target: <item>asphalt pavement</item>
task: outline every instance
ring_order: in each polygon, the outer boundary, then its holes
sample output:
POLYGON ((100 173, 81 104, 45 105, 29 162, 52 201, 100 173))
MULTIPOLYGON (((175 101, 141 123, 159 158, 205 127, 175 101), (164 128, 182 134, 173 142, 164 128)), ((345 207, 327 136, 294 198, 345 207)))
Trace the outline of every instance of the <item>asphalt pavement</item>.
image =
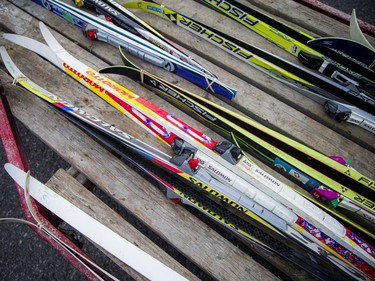
MULTIPOLYGON (((13 224, 0 224, 0 280, 6 281, 21 280, 27 281, 36 280, 85 280, 85 277, 68 262, 55 250, 45 242, 34 232, 24 225, 11 223, 13 224)), ((34 176, 45 183, 54 173, 59 168, 69 168, 68 164, 51 150, 41 141, 33 135, 22 124, 16 123, 20 132, 22 144, 25 148, 27 157, 34 176)), ((7 162, 3 147, 0 140, 0 218, 7 217, 22 218, 22 213, 19 202, 19 198, 12 181, 2 167, 7 162)), ((320 1, 337 8, 347 13, 351 13, 352 9, 356 7, 357 17, 375 25, 375 0, 322 0, 320 1)), ((85 243, 84 250, 93 254, 97 263, 102 265, 123 280, 128 278, 113 264, 103 255, 87 243, 85 243)))

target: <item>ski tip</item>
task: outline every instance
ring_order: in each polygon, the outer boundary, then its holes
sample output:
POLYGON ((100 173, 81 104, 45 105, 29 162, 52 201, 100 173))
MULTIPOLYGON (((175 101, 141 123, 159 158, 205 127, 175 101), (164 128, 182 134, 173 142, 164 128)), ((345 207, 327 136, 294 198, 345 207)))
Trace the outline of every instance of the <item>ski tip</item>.
POLYGON ((12 40, 13 38, 17 38, 18 36, 18 35, 10 33, 3 33, 2 37, 7 40, 13 42, 12 40))
POLYGON ((49 30, 45 24, 43 24, 45 23, 41 21, 40 20, 38 24, 40 29, 45 29, 49 31, 49 30))
POLYGON ((9 173, 13 173, 13 171, 22 171, 22 170, 13 164, 9 163, 5 163, 4 166, 5 170, 9 173))
MULTIPOLYGON (((49 61, 57 66, 61 64, 60 60, 58 59, 56 55, 51 48, 45 44, 31 38, 16 34, 7 33, 3 33, 3 38, 15 44, 25 48, 35 53, 49 61)), ((47 33, 51 34, 50 38, 51 36, 54 40, 54 38, 50 32, 44 24, 43 24, 47 33)), ((55 43, 54 46, 56 45, 55 43)))
POLYGON ((5 47, 4 46, 0 46, 0 55, 3 61, 3 64, 5 64, 5 58, 9 57, 9 55, 5 47))
POLYGON ((53 46, 52 48, 50 43, 51 42, 58 47, 62 46, 57 42, 57 41, 48 28, 41 20, 39 23, 39 27, 42 35, 45 40, 50 47, 50 48, 54 50, 53 46))
POLYGON ((373 51, 375 51, 375 50, 374 46, 371 45, 362 32, 360 27, 359 26, 356 13, 356 9, 353 9, 350 17, 349 28, 349 30, 350 38, 355 41, 362 44, 368 48, 373 51))
POLYGON ((10 163, 6 163, 4 166, 5 171, 15 180, 17 174, 22 173, 23 173, 25 172, 16 166, 10 163))
POLYGON ((11 170, 13 166, 14 168, 15 166, 13 164, 9 163, 5 163, 4 166, 5 169, 8 173, 8 170, 11 170))

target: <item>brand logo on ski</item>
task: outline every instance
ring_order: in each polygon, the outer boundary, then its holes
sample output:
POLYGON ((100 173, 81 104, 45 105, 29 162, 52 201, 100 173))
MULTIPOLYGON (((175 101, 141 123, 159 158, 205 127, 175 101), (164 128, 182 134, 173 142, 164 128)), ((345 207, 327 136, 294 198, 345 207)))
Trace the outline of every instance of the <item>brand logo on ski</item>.
POLYGON ((99 0, 91 0, 95 3, 100 7, 104 9, 113 15, 117 16, 118 15, 120 14, 114 9, 105 3, 99 0))
POLYGON ((217 118, 211 115, 205 110, 189 100, 190 99, 185 98, 171 88, 166 86, 167 85, 159 83, 155 80, 150 80, 150 84, 151 83, 156 87, 157 87, 165 93, 172 97, 178 101, 182 102, 182 103, 201 115, 210 120, 213 121, 217 120, 217 118))
POLYGON ((209 0, 208 1, 206 0, 205 2, 209 2, 214 3, 214 5, 228 12, 232 15, 245 23, 250 25, 253 26, 257 25, 259 22, 259 20, 252 20, 250 17, 250 15, 240 9, 225 1, 209 0))
POLYGON ((192 177, 187 178, 194 184, 200 187, 229 205, 240 211, 244 213, 247 213, 248 211, 247 209, 240 205, 236 202, 232 200, 205 184, 192 177))

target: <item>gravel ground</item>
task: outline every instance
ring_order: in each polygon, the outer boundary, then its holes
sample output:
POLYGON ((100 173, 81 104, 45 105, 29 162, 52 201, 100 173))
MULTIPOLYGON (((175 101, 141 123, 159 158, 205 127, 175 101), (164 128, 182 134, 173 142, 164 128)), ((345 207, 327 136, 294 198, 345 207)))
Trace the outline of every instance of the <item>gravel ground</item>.
MULTIPOLYGON (((0 224, 0 280, 6 281, 11 280, 85 280, 85 277, 69 263, 56 251, 42 240, 32 231, 27 226, 18 224, 0 224)), ((25 148, 29 164, 33 171, 35 177, 45 183, 54 173, 59 167, 68 168, 68 165, 42 142, 28 131, 22 124, 17 123, 21 136, 22 142, 25 148)), ((22 213, 19 203, 19 199, 14 187, 13 183, 2 167, 7 162, 2 144, 0 146, 0 217, 9 217, 22 218, 22 213)), ((349 14, 353 8, 356 8, 358 17, 375 25, 375 0, 322 0, 320 1, 337 8, 349 14)), ((85 243, 84 250, 88 252, 93 252, 96 260, 98 264, 102 264, 117 276, 123 280, 129 278, 121 273, 115 265, 109 263, 108 259, 102 254, 97 251, 91 246, 85 243)))

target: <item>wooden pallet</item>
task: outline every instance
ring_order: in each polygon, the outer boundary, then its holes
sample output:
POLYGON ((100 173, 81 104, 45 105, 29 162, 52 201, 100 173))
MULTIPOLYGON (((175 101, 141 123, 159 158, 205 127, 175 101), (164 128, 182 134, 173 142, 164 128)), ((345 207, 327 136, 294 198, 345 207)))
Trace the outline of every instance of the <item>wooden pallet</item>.
MULTIPOLYGON (((128 167, 97 143, 55 112, 42 101, 18 87, 11 85, 11 80, 1 64, 0 77, 3 82, 14 116, 68 162, 74 168, 75 174, 59 170, 47 184, 93 216, 113 229, 130 241, 192 280, 198 278, 98 199, 76 179, 78 174, 103 191, 172 247, 209 276, 218 280, 278 280, 276 276, 253 259, 246 251, 235 247, 212 228, 180 206, 172 203, 162 195, 160 191, 128 167)), ((340 155, 351 160, 351 165, 371 178, 375 178, 374 135, 350 124, 339 124, 325 115, 321 106, 306 98, 291 89, 175 26, 154 16, 140 12, 134 13, 170 38, 187 48, 197 61, 201 62, 224 82, 238 89, 238 93, 231 106, 185 81, 135 58, 130 58, 143 68, 221 105, 244 112, 253 119, 290 136, 328 155, 340 155)), ((82 31, 29 0, 5 0, 0 5, 1 24, 6 31, 20 34, 43 41, 37 22, 42 20, 51 28, 58 41, 74 56, 96 69, 112 64, 122 64, 117 49, 103 43, 90 41, 82 36, 82 31)), ((20 69, 39 85, 138 138, 169 153, 169 149, 127 119, 103 101, 38 56, 0 38, 0 45, 4 45, 20 69)), ((290 0, 276 1, 240 1, 257 4, 262 9, 291 21, 290 23, 321 36, 326 35, 347 36, 348 27, 290 0)), ((191 0, 180 1, 164 0, 164 5, 223 31, 229 32, 269 51, 292 60, 288 55, 262 38, 223 16, 191 0)), ((115 76, 110 77, 147 99, 186 121, 215 139, 222 139, 213 132, 133 81, 115 76)), ((313 280, 306 273, 282 260, 254 246, 252 250, 282 272, 297 280, 313 280)), ((143 279, 135 272, 120 263, 122 268, 136 279, 143 279)), ((259 162, 260 166, 277 177, 281 176, 259 162)), ((293 186, 286 178, 281 179, 293 186)), ((374 44, 375 38, 368 38, 374 44)))

